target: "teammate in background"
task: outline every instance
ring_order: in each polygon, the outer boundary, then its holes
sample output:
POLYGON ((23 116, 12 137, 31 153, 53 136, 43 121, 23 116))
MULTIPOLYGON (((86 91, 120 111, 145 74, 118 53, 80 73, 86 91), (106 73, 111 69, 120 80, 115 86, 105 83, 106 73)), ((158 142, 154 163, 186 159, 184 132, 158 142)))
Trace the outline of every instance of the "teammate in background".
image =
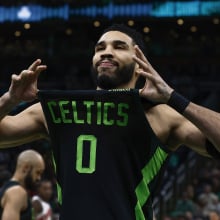
POLYGON ((34 190, 38 181, 40 180, 45 167, 44 161, 41 155, 37 152, 33 150, 25 150, 18 155, 16 166, 16 169, 11 179, 2 186, 0 193, 0 214, 1 220, 32 220, 32 208, 30 199, 29 194, 29 190, 34 190))
POLYGON ((100 220, 131 219, 152 220, 153 216, 152 207, 152 196, 157 188, 158 178, 161 173, 170 153, 183 144, 202 155, 210 157, 218 155, 220 151, 220 114, 198 105, 189 101, 179 94, 164 81, 148 61, 142 51, 143 41, 139 34, 133 30, 122 25, 114 25, 103 32, 95 47, 95 52, 93 58, 93 67, 97 80, 97 89, 102 91, 72 94, 72 107, 70 97, 66 98, 62 93, 61 98, 46 102, 44 108, 51 107, 51 115, 47 115, 47 122, 40 103, 35 104, 15 116, 6 116, 12 109, 22 101, 31 101, 37 98, 38 93, 37 82, 39 74, 46 69, 46 65, 41 65, 41 60, 37 60, 26 70, 17 75, 13 74, 10 89, 0 98, 0 147, 5 148, 15 146, 39 139, 52 137, 56 166, 57 176, 62 199, 62 206, 60 219, 65 220, 70 218, 83 220, 92 219, 100 220), (90 143, 90 154, 87 154, 89 162, 85 167, 83 163, 83 147, 86 142, 90 143), (139 89, 139 93, 130 89, 134 89, 141 74, 145 79, 145 85, 139 89), (94 106, 100 110, 92 114, 94 100, 99 100, 94 106), (79 117, 76 106, 82 109, 80 113, 84 120, 79 117), (89 130, 94 135, 86 135, 89 130), (113 96, 110 103, 109 94, 113 96), (111 110, 113 111, 112 115, 107 115, 111 110))
POLYGON ((37 187, 36 196, 35 194, 32 198, 32 204, 34 212, 35 220, 52 220, 53 218, 52 207, 51 209, 50 203, 49 203, 52 196, 53 191, 52 184, 50 180, 43 179, 38 183, 37 187))

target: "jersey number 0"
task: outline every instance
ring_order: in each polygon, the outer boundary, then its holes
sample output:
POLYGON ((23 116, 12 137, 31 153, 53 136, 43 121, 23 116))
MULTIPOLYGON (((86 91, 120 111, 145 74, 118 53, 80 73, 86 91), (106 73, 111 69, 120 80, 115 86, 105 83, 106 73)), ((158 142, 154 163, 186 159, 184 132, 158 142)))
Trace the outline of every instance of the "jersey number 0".
POLYGON ((85 173, 90 174, 94 172, 96 167, 96 156, 97 138, 93 135, 79 135, 77 139, 77 146, 76 163, 76 170, 80 173, 85 173), (89 142, 89 162, 87 167, 83 166, 83 150, 85 146, 85 142, 89 142))

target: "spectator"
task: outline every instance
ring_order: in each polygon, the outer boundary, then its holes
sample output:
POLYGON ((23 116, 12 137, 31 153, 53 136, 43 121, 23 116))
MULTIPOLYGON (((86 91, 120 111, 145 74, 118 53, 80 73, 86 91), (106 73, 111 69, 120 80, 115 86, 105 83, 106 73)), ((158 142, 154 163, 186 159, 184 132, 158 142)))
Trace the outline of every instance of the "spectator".
POLYGON ((206 205, 206 207, 210 207, 210 208, 215 205, 216 201, 217 199, 218 201, 218 198, 216 194, 212 191, 212 189, 211 185, 207 184, 206 184, 203 189, 203 192, 200 194, 198 199, 204 201, 206 205))
POLYGON ((184 217, 191 216, 193 214, 194 214, 195 209, 195 205, 194 203, 189 197, 188 193, 185 191, 183 191, 182 194, 181 198, 178 199, 176 203, 176 206, 174 210, 171 214, 172 217, 180 217, 180 216, 184 217))
POLYGON ((52 214, 52 209, 49 202, 52 197, 53 191, 52 184, 50 180, 48 180, 44 179, 39 182, 37 189, 37 194, 32 197, 32 204, 34 212, 35 220, 52 220, 53 212, 52 214))

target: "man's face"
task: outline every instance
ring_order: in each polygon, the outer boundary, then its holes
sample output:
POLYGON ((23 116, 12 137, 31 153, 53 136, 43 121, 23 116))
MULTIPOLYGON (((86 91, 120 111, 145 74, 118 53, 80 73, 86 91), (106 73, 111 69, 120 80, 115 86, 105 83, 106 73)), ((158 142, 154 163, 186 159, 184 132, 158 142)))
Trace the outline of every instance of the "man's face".
POLYGON ((41 198, 45 200, 45 201, 49 201, 51 197, 53 192, 52 183, 49 181, 45 181, 41 182, 41 183, 39 187, 38 192, 41 198))
POLYGON ((40 180, 43 172, 44 170, 44 165, 42 164, 38 164, 38 166, 34 167, 30 167, 30 168, 24 180, 25 183, 25 187, 29 190, 35 190, 37 186, 37 184, 40 180))
POLYGON ((132 80, 134 74, 135 66, 136 65, 131 56, 134 54, 134 45, 131 38, 125 34, 121 32, 117 31, 110 31, 101 36, 95 48, 95 53, 93 57, 93 71, 97 79, 97 85, 99 88, 106 89, 123 88, 127 87, 132 80))

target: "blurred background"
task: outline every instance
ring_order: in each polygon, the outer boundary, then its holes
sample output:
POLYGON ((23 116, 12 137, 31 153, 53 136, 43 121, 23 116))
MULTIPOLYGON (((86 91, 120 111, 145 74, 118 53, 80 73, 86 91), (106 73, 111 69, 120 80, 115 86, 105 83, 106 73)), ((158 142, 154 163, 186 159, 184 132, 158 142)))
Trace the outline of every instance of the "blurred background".
MULTIPOLYGON (((120 0, 66 0, 62 1, 52 0, 45 1, 41 0, 9 0, 0 2, 0 94, 4 93, 9 87, 11 74, 18 73, 39 57, 49 68, 39 77, 39 89, 95 89, 91 73, 91 61, 94 50, 94 46, 103 29, 114 23, 123 23, 134 28, 143 34, 146 45, 146 54, 150 62, 166 81, 179 92, 191 100, 201 105, 206 106, 216 111, 220 110, 219 94, 220 86, 220 1, 190 0, 180 1, 120 0)), ((213 219, 214 212, 220 220, 220 204, 216 201, 216 206, 208 204, 208 210, 203 216, 199 210, 206 210, 200 202, 199 196, 203 191, 204 185, 208 184, 212 187, 212 191, 219 197, 220 191, 220 167, 218 161, 200 157, 183 147, 172 156, 160 188, 154 198, 155 210, 155 218, 160 219, 213 219), (193 208, 188 203, 182 193, 186 191, 193 208), (183 211, 178 208, 187 206, 183 211), (181 205, 175 207, 179 200, 181 205), (191 187, 191 194, 187 191, 191 187)), ((26 145, 15 149, 1 150, 0 155, 1 170, 8 170, 9 174, 13 169, 13 163, 17 153, 30 146, 26 145)), ((48 143, 43 142, 31 143, 31 148, 35 146, 47 157, 50 152, 48 143)), ((54 182, 54 175, 50 168, 52 164, 48 163, 47 175, 54 182)), ((30 103, 23 103, 11 113, 16 113, 28 106, 30 103)), ((0 174, 0 178, 4 176, 7 180, 7 175, 0 174)))

